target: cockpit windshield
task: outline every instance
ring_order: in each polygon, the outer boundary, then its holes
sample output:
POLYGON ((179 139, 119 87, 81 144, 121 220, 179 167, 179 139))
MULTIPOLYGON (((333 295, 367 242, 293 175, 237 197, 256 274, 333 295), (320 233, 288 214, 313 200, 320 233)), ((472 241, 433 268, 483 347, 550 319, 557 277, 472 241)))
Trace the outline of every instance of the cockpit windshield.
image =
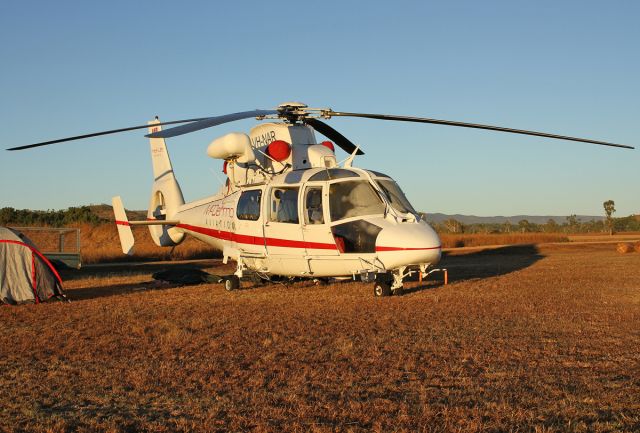
POLYGON ((334 221, 352 217, 368 215, 383 214, 385 210, 385 205, 368 180, 350 180, 346 181, 333 183, 330 186, 329 196, 331 220, 334 221))
POLYGON ((411 213, 416 214, 416 212, 396 182, 389 178, 382 179, 382 177, 374 180, 384 193, 392 206, 397 210, 403 213, 411 213))

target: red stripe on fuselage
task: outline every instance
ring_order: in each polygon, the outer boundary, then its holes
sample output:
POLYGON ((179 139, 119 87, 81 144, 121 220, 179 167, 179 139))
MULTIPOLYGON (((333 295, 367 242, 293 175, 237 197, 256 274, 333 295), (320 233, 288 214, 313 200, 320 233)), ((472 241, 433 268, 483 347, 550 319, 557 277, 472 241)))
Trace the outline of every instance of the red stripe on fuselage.
POLYGON ((400 251, 413 251, 430 250, 441 249, 441 246, 433 247, 408 248, 396 247, 376 246, 376 252, 400 251))
POLYGON ((284 239, 255 236, 247 235, 191 225, 187 224, 178 224, 177 227, 219 239, 238 243, 254 245, 264 245, 274 247, 297 248, 317 249, 336 250, 337 248, 335 244, 312 242, 284 239))
POLYGON ((115 221, 116 225, 130 226, 129 222, 127 221, 121 221, 117 220, 115 221))
MULTIPOLYGON (((253 245, 264 245, 272 247, 318 249, 331 250, 337 250, 336 243, 324 243, 301 241, 295 240, 263 237, 247 235, 186 224, 180 223, 177 227, 194 232, 206 235, 217 239, 239 243, 253 245)), ((409 248, 395 247, 377 246, 375 252, 404 251, 413 251, 441 249, 441 246, 420 248, 409 248)))

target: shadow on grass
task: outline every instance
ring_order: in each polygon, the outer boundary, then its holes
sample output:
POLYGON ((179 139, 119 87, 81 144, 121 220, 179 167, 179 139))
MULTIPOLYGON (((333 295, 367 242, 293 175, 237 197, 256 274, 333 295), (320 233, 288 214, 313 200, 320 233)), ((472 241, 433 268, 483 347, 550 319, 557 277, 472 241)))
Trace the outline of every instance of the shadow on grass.
MULTIPOLYGON (((500 276, 529 267, 544 257, 535 245, 527 244, 501 247, 470 252, 456 251, 452 253, 444 253, 441 261, 438 267, 447 269, 449 283, 500 276)), ((188 269, 208 269, 222 266, 220 260, 204 260, 186 264, 169 262, 159 263, 114 264, 107 266, 94 266, 81 269, 63 272, 63 280, 70 280, 94 277, 99 278, 113 276, 151 274, 158 271, 188 269)), ((136 283, 110 284, 95 287, 67 290, 66 294, 72 300, 82 300, 147 291, 160 290, 179 287, 192 284, 166 283, 153 280, 149 276, 149 280, 136 283)), ((418 286, 405 289, 402 294, 408 294, 440 287, 444 284, 442 273, 433 274, 418 286)), ((269 283, 248 280, 243 282, 241 290, 250 290, 262 287, 266 284, 289 284, 285 281, 276 281, 269 283)), ((220 276, 233 273, 230 267, 227 273, 221 271, 220 276)), ((415 275, 407 280, 415 282, 419 279, 415 275)), ((193 284, 205 284, 205 282, 198 282, 193 284)))
POLYGON ((187 271, 200 271, 221 265, 220 260, 203 260, 198 262, 180 263, 167 262, 163 263, 145 263, 111 264, 103 266, 88 266, 78 270, 66 270, 61 272, 63 282, 91 278, 97 278, 96 286, 74 289, 66 289, 65 294, 71 301, 92 299, 127 294, 143 291, 151 291, 167 289, 190 285, 209 284, 205 281, 183 282, 175 282, 171 283, 152 279, 151 274, 162 271, 178 272, 182 270, 187 271), (111 276, 117 278, 137 275, 148 275, 149 279, 145 281, 113 284, 105 284, 102 280, 108 281, 111 276))
MULTIPOLYGON (((511 273, 531 266, 544 257, 535 244, 526 244, 487 249, 466 253, 444 253, 438 268, 448 269, 448 282, 450 283, 494 277, 511 273)), ((402 292, 407 294, 436 288, 444 285, 443 274, 437 273, 431 276, 419 286, 410 288, 402 292)), ((418 281, 417 276, 413 276, 409 281, 418 281)))
POLYGON ((140 274, 151 273, 168 269, 192 268, 202 269, 215 267, 221 265, 221 259, 206 259, 208 260, 179 261, 173 262, 169 261, 161 262, 156 261, 152 262, 135 262, 121 263, 117 262, 85 266, 78 270, 74 269, 64 270, 61 273, 64 280, 69 280, 80 279, 90 277, 102 277, 114 274, 140 274))
POLYGON ((118 284, 94 287, 87 288, 73 289, 66 290, 65 294, 70 301, 78 301, 114 296, 130 294, 132 293, 162 290, 172 288, 180 287, 180 285, 164 283, 153 280, 132 284, 118 284))

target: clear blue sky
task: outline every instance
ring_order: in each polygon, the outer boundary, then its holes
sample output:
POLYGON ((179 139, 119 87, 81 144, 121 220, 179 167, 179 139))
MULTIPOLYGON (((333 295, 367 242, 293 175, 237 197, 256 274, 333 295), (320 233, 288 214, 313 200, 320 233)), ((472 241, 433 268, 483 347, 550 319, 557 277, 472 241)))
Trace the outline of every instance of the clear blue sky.
MULTIPOLYGON (((295 100, 339 110, 420 116, 499 125, 640 145, 640 1, 452 1, 192 2, 158 1, 36 1, 0 2, 0 148, 101 130, 143 124, 157 114, 163 121, 274 107, 280 102, 295 100)), ((448 127, 356 119, 332 119, 330 124, 362 146, 367 154, 355 161, 358 166, 386 172, 396 178, 416 207, 423 211, 485 215, 602 214, 602 202, 615 199, 619 217, 640 212, 640 152, 576 143, 448 127)), ((0 151, 0 207, 55 209, 91 203, 108 203, 113 195, 122 195, 127 208, 146 208, 152 179, 148 143, 140 131, 18 152, 0 151)), ((206 158, 205 147, 213 138, 230 131, 248 131, 253 121, 243 121, 168 140, 174 167, 187 201, 211 194, 219 187, 221 161, 206 158)))

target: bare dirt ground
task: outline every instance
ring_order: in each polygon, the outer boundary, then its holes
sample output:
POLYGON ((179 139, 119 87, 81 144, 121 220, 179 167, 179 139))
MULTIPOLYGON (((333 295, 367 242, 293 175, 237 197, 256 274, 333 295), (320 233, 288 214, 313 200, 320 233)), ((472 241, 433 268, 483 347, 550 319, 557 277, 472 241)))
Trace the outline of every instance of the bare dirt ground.
MULTIPOLYGON (((350 282, 316 286, 308 282, 259 286, 244 282, 244 289, 228 294, 220 284, 160 288, 151 283, 152 265, 93 268, 69 274, 67 293, 75 302, 0 308, 0 430, 5 431, 340 431, 549 431, 640 432, 640 254, 617 255, 614 245, 567 245, 523 246, 448 253, 441 265, 449 269, 450 284, 444 287, 440 281, 410 282, 403 297, 373 298, 371 284, 350 282)), ((225 273, 216 260, 197 263, 212 273, 225 273)))

